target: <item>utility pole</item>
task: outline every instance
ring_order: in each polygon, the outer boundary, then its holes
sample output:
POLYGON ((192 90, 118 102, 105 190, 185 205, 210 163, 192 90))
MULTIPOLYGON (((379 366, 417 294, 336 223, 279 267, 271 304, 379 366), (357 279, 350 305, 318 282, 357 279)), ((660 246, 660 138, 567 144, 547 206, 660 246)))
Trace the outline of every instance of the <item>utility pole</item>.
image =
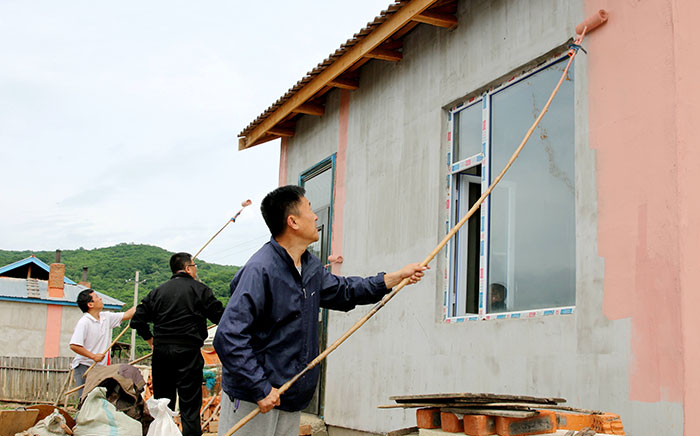
MULTIPOLYGON (((136 307, 138 303, 138 297, 139 275, 138 269, 135 273, 135 277, 134 281, 135 285, 134 288, 133 307, 136 307)), ((135 361, 135 353, 136 331, 133 329, 131 329, 131 338, 130 357, 130 361, 135 361)))

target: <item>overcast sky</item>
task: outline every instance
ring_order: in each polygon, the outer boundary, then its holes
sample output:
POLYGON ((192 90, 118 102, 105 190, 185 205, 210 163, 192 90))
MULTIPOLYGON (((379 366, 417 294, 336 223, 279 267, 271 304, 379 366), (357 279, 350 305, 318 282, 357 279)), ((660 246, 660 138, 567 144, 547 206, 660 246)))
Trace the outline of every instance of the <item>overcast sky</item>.
POLYGON ((1 0, 0 5, 0 181, 0 250, 44 250, 106 247, 123 242, 156 245, 172 251, 196 252, 240 207, 241 202, 251 197, 252 205, 199 256, 209 262, 240 265, 270 236, 258 211, 261 198, 278 184, 279 140, 238 152, 236 135, 307 73, 389 5, 391 0, 321 0, 249 2, 235 1, 63 1, 1 0))

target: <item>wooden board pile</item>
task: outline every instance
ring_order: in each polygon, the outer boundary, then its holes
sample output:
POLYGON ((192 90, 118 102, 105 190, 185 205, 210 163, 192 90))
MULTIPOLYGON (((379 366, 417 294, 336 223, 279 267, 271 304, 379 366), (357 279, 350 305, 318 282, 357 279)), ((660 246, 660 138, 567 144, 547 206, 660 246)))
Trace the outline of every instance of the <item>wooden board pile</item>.
POLYGON ((421 436, 437 435, 445 433, 460 433, 472 436, 524 436, 556 433, 565 430, 564 434, 602 434, 625 435, 619 415, 592 410, 561 406, 567 400, 560 398, 550 398, 482 393, 455 393, 396 396, 389 397, 397 403, 379 408, 417 408, 417 423, 421 436))

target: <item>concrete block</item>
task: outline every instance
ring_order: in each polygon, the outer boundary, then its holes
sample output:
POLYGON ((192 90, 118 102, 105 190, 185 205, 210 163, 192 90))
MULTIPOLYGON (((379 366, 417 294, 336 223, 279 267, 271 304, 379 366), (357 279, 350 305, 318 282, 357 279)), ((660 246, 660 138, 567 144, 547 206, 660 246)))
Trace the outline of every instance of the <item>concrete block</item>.
POLYGON ((431 429, 441 428, 440 409, 438 408, 425 408, 423 409, 417 409, 416 414, 417 424, 418 428, 431 429))
POLYGON ((465 415, 463 419, 464 431, 465 434, 471 436, 488 436, 496 434, 496 420, 494 416, 476 415, 465 415))
POLYGON ((522 436, 542 434, 553 433, 557 430, 556 417, 554 411, 543 410, 536 416, 529 418, 516 418, 496 417, 496 430, 498 435, 503 436, 522 436))
POLYGON ((463 419, 455 414, 450 412, 440 412, 441 430, 451 433, 462 433, 464 430, 464 426, 463 419))

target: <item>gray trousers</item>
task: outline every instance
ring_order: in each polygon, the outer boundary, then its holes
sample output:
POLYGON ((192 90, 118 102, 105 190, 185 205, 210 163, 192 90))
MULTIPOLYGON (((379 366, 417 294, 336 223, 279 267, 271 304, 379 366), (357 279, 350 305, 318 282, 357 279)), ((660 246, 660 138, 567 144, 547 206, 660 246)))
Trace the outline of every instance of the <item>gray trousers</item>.
MULTIPOLYGON (((85 384, 85 380, 84 373, 88 370, 89 366, 84 364, 80 364, 75 368, 73 370, 73 376, 77 387, 85 384)), ((83 389, 82 387, 78 392, 78 398, 82 397, 83 389)))
MULTIPOLYGON (((298 436, 299 430, 301 412, 288 412, 275 409, 265 413, 260 413, 249 422, 236 432, 236 435, 245 436, 298 436)), ((222 391, 221 402, 221 409, 218 427, 218 436, 223 436, 240 420, 257 408, 257 404, 252 403, 236 399, 232 401, 226 393, 222 391)))

